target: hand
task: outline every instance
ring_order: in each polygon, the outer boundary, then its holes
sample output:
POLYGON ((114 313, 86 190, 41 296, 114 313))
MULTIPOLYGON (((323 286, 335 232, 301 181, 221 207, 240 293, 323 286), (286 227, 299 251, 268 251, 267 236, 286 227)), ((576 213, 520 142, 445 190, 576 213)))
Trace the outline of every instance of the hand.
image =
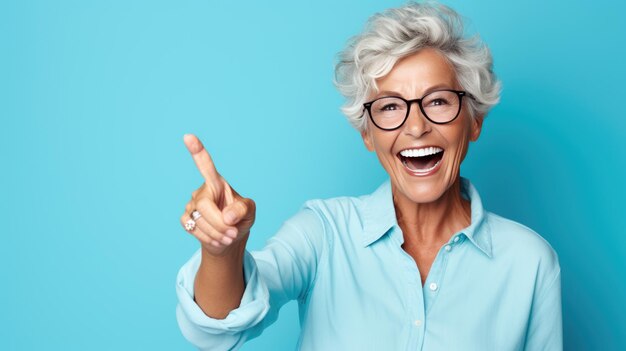
POLYGON ((205 181, 199 188, 192 193, 192 198, 186 206, 185 211, 180 220, 184 227, 186 222, 191 218, 191 213, 196 209, 202 216, 197 219, 195 229, 187 232, 192 234, 199 240, 205 251, 212 255, 219 256, 229 253, 230 249, 239 245, 245 245, 250 230, 255 220, 256 205, 252 199, 241 197, 217 171, 210 156, 199 139, 191 134, 185 134, 184 142, 205 181))

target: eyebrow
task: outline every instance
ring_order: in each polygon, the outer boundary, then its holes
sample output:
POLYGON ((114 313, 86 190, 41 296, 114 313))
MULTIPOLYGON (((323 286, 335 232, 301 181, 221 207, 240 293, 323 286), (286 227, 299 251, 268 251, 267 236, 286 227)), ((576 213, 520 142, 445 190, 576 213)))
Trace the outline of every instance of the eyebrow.
MULTIPOLYGON (((426 89, 422 95, 423 96, 433 91, 440 89, 455 89, 447 84, 436 84, 426 89)), ((395 91, 387 90, 383 90, 385 91, 381 91, 374 96, 374 99, 381 97, 388 96, 399 96, 405 98, 401 93, 395 91)))

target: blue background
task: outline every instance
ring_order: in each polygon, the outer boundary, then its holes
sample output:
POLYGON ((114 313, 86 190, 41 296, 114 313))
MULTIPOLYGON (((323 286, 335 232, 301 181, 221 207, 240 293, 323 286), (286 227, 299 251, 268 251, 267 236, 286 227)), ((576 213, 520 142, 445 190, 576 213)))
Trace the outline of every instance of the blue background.
MULTIPOLYGON (((402 1, 277 1, 271 5, 256 1, 221 3, 210 1, 4 1, 0 3, 0 191, 0 302, 0 350, 81 350, 194 349, 182 338, 175 320, 175 278, 178 269, 199 246, 178 222, 192 191, 203 182, 182 142, 183 133, 197 133, 211 153, 219 170, 241 194, 255 199, 259 208, 248 248, 257 250, 306 199, 370 193, 387 175, 338 110, 343 100, 332 85, 334 57, 349 37, 359 32, 369 15, 402 1)), ((478 31, 493 51, 496 71, 503 83, 502 101, 486 119, 480 140, 472 146, 461 172, 475 183, 488 210, 529 225, 547 239, 559 253, 562 269, 565 345, 567 350, 614 350, 626 348, 626 249, 624 207, 626 171, 624 93, 626 37, 625 6, 611 1, 481 1, 447 2, 468 19, 470 32, 478 31)), ((281 310, 279 321, 243 348, 247 350, 292 350, 299 334, 296 305, 292 302, 281 310)))

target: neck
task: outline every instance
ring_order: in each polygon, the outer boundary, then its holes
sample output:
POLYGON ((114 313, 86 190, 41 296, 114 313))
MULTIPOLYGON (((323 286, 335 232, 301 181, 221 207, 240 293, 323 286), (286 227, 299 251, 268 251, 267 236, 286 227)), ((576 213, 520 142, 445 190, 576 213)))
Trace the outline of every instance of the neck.
POLYGON ((395 189, 391 189, 394 196, 394 204, 398 223, 404 235, 405 241, 422 246, 439 245, 444 242, 447 242, 454 233, 468 226, 471 222, 471 209, 470 202, 464 199, 461 194, 461 190, 460 177, 457 177, 456 181, 440 198, 433 202, 427 203, 416 203, 404 196, 396 193, 395 189))

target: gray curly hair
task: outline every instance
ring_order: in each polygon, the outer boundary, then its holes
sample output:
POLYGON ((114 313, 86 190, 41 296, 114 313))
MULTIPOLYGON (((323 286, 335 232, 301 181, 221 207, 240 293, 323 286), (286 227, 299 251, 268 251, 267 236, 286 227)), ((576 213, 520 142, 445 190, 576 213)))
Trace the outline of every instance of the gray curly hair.
POLYGON ((462 88, 473 95, 476 99, 466 99, 471 118, 484 117, 491 108, 499 102, 501 86, 493 71, 493 61, 490 51, 477 35, 465 38, 461 16, 449 7, 432 1, 428 1, 420 3, 412 1, 401 7, 388 9, 369 18, 362 33, 352 37, 344 50, 339 53, 335 69, 334 85, 347 100, 341 109, 353 127, 360 131, 366 130, 367 120, 363 111, 363 105, 371 92, 378 93, 378 88, 375 80, 388 74, 398 60, 427 47, 438 49, 454 67, 457 79, 462 88))

